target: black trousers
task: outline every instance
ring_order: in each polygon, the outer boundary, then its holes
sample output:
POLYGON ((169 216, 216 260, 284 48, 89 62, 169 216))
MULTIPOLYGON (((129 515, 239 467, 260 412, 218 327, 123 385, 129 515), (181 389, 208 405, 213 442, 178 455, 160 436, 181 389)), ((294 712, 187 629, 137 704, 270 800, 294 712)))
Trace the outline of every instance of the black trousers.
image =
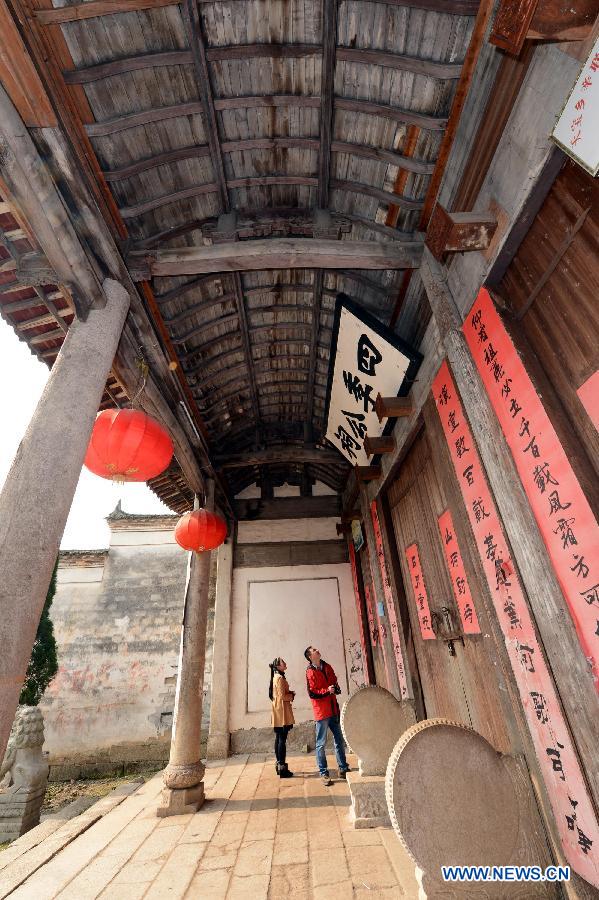
POLYGON ((274 726, 275 738, 274 750, 277 763, 281 765, 285 764, 286 758, 286 742, 288 733, 293 726, 291 725, 275 727, 274 726))

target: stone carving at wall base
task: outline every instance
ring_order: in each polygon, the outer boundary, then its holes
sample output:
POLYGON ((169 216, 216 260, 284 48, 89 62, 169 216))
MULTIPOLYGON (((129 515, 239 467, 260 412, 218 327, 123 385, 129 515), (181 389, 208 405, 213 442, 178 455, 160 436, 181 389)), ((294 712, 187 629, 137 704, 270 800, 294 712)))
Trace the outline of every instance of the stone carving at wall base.
POLYGON ((0 843, 11 841, 24 834, 39 823, 46 788, 48 773, 48 764, 42 752, 44 738, 43 719, 42 714, 38 707, 19 706, 12 727, 5 756, 0 767, 0 843))

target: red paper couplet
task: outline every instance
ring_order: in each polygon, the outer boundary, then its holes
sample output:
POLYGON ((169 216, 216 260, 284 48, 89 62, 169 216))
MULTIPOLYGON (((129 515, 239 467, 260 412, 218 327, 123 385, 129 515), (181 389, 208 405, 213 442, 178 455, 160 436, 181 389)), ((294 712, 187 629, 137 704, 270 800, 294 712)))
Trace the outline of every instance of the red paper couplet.
POLYGON ((375 647, 378 643, 378 629, 375 620, 375 616, 372 599, 370 588, 368 585, 365 585, 365 595, 369 628, 372 646, 375 647))
POLYGON ((387 613, 391 629, 393 648, 395 656, 400 692, 402 698, 408 697, 408 687, 405 667, 401 643, 401 639, 385 556, 376 500, 372 500, 370 507, 380 571, 383 584, 387 613))
POLYGON ((465 569, 451 515, 448 508, 438 519, 442 542, 448 570, 460 616, 464 634, 480 634, 480 629, 465 569))
POLYGON ((599 829, 578 760, 532 620, 520 581, 510 554, 500 521, 462 405, 446 361, 445 361, 433 383, 434 397, 491 596, 504 637, 515 679, 566 857, 573 868, 593 885, 599 887, 599 829))
POLYGON ((432 627, 432 623, 427 594, 422 571, 418 547, 416 542, 405 549, 408 567, 417 610, 421 634, 423 640, 437 639, 432 627))
POLYGON ((505 436, 570 611, 585 658, 590 661, 596 687, 599 691, 599 526, 541 401, 488 292, 482 288, 463 327, 471 352, 505 436))
POLYGON ((357 566, 355 550, 352 539, 348 542, 349 548, 349 554, 356 605, 359 628, 361 649, 362 651, 362 662, 364 682, 370 684, 367 660, 367 649, 362 612, 357 571, 357 566))

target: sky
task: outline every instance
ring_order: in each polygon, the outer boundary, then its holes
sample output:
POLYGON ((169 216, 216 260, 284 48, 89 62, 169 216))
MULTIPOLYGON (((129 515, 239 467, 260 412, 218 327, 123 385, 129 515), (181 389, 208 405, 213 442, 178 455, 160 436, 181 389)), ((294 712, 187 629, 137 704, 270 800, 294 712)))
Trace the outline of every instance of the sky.
MULTIPOLYGON (((4 483, 14 457, 49 375, 48 367, 33 356, 26 344, 20 341, 11 327, 0 319, 0 384, 5 386, 0 396, 0 488, 4 483)), ((134 513, 158 513, 171 512, 143 483, 119 485, 98 477, 83 468, 70 512, 61 544, 61 549, 107 549, 109 542, 109 530, 105 520, 121 498, 123 511, 134 513)))

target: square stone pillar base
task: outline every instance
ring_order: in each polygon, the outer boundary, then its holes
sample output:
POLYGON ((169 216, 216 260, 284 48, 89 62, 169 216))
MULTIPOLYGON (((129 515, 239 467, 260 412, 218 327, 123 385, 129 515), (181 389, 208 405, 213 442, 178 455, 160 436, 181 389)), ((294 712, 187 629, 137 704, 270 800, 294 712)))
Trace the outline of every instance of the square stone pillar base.
POLYGON ((157 812, 157 817, 164 817, 197 812, 203 804, 205 799, 204 784, 200 783, 190 788, 174 789, 165 787, 161 793, 160 802, 157 812))
POLYGON ((44 777, 43 783, 36 786, 13 786, 5 790, 0 791, 0 843, 11 842, 39 824, 46 786, 46 781, 44 777))
POLYGON ((350 772, 346 775, 351 797, 351 813, 354 823, 354 828, 360 829, 391 825, 385 795, 385 776, 363 776, 356 772, 350 772))

